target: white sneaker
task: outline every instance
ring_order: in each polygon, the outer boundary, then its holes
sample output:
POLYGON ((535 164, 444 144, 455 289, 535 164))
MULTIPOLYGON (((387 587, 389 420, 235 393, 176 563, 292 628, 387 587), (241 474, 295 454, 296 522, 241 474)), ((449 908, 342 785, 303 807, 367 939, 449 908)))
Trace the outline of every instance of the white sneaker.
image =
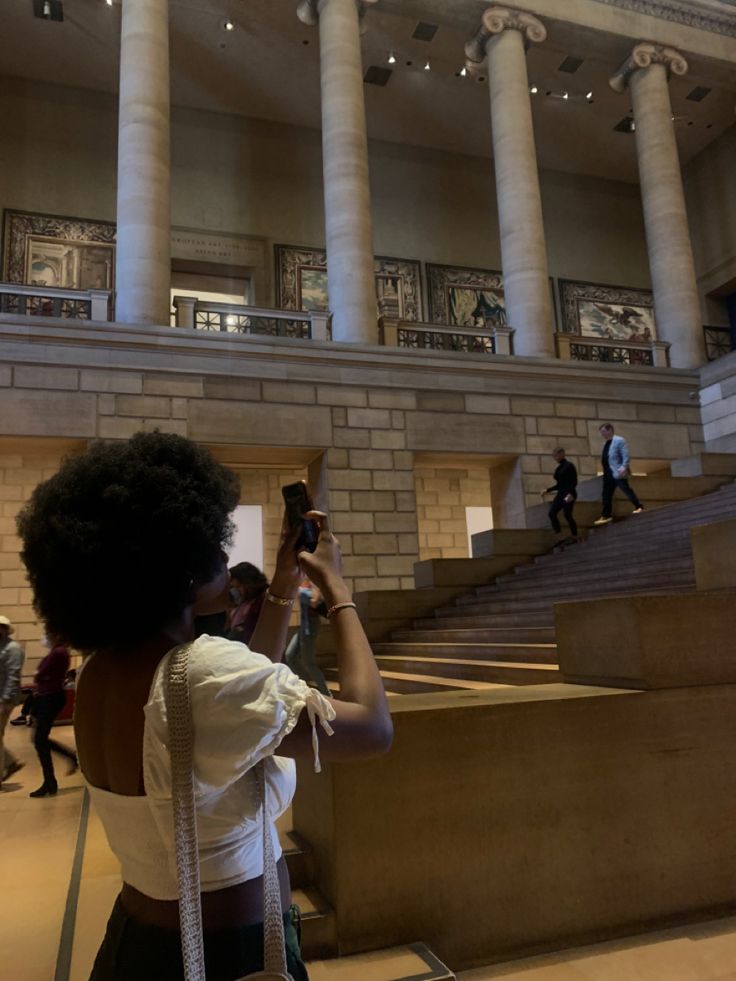
POLYGON ((601 516, 593 522, 595 526, 605 525, 612 522, 614 518, 610 517, 601 516))
POLYGON ((645 510, 643 506, 641 506, 633 510, 632 514, 637 514, 641 513, 645 510))

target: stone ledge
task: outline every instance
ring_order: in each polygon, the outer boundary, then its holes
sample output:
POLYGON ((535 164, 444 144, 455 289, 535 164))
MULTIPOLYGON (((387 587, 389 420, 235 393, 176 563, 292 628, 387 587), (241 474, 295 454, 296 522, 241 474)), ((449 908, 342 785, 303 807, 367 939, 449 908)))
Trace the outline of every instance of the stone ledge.
POLYGON ((565 682, 589 685, 604 685, 645 690, 727 684, 736 684, 736 658, 733 651, 733 638, 736 634, 736 590, 717 593, 624 596, 605 599, 556 604, 554 608, 559 661, 565 682))

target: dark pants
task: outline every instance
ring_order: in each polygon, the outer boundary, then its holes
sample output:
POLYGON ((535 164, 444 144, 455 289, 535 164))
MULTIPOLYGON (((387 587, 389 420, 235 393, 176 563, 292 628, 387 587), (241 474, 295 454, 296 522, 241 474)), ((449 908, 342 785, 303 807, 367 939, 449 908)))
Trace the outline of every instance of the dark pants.
POLYGON ((610 473, 604 473, 603 477, 602 500, 602 517, 612 517, 612 503, 613 495, 616 489, 620 489, 636 508, 641 508, 642 505, 634 491, 630 486, 626 478, 617 479, 610 473))
POLYGON ((77 760, 75 753, 63 745, 49 738, 51 728, 56 718, 67 703, 64 691, 46 695, 34 695, 33 710, 36 720, 33 742, 43 771, 44 785, 51 787, 56 787, 56 781, 51 753, 54 752, 65 757, 71 762, 76 764, 77 760))
MULTIPOLYGON (((108 922, 105 937, 97 955, 89 981, 184 981, 179 931, 141 924, 127 915, 118 897, 108 922)), ((204 943, 207 981, 234 981, 244 975, 263 970, 263 925, 257 924, 205 933, 204 943)), ((285 939, 288 971, 296 981, 310 981, 301 957, 297 934, 291 916, 288 912, 284 917, 285 939)))
POLYGON ((575 499, 569 502, 565 501, 566 494, 557 494, 552 503, 549 510, 549 518, 554 531, 560 534, 561 528, 557 515, 562 510, 565 520, 569 527, 570 531, 573 536, 577 536, 578 530, 573 514, 575 499))

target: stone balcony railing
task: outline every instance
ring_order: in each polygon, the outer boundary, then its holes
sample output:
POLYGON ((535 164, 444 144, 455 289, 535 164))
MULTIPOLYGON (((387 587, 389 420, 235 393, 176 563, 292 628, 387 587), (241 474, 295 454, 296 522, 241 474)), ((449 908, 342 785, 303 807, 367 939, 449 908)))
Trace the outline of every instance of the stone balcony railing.
POLYGON ((0 313, 40 316, 99 321, 106 321, 110 319, 111 291, 93 289, 81 290, 34 286, 14 283, 0 282, 0 313))
POLYGON ((660 341, 636 341, 610 340, 569 333, 557 333, 555 337, 557 354, 561 360, 567 360, 661 367, 669 367, 669 343, 660 341))
POLYGON ((497 326, 489 329, 475 328, 466 328, 430 323, 405 321, 383 317, 379 319, 380 344, 390 347, 444 351, 457 351, 471 353, 508 355, 512 354, 512 339, 514 331, 507 327, 497 326))
POLYGON ((173 322, 176 327, 194 329, 202 331, 238 334, 251 334, 319 340, 329 340, 329 311, 289 311, 270 308, 261 308, 244 305, 202 301, 194 297, 175 296, 173 300, 174 312, 173 322))

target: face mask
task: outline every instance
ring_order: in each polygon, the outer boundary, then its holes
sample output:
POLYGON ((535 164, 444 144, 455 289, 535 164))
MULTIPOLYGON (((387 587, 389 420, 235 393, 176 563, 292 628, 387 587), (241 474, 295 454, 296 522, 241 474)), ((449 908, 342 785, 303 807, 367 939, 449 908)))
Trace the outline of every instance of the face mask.
POLYGON ((233 587, 229 588, 229 595, 231 602, 237 604, 241 602, 242 598, 241 594, 239 590, 233 587))

